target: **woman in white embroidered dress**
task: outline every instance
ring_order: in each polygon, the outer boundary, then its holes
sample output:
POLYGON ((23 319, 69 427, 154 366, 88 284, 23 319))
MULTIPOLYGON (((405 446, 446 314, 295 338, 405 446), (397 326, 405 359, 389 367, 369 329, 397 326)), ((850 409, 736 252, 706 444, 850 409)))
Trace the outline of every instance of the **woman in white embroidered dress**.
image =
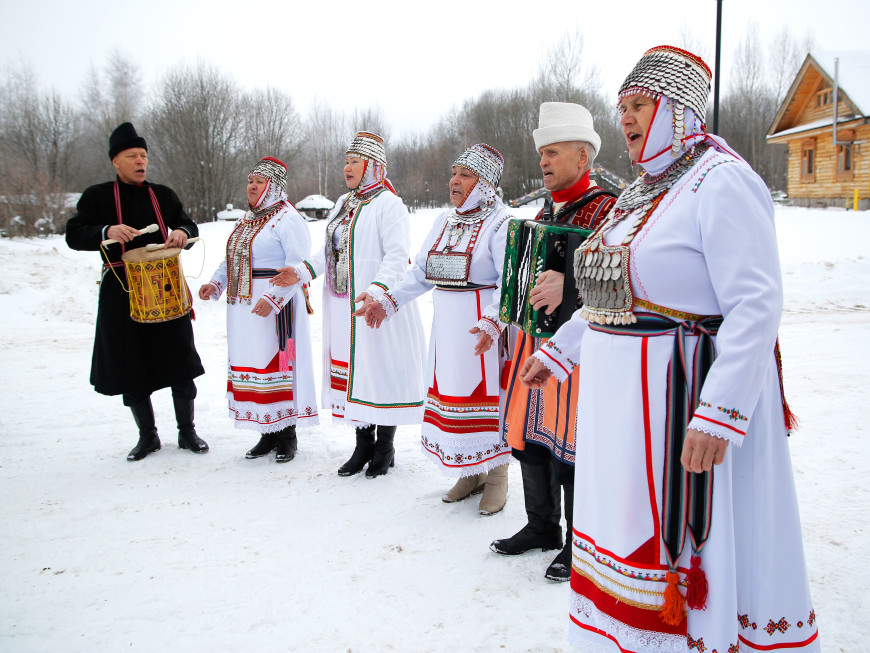
POLYGON ((608 219, 580 248, 574 262, 584 305, 548 344, 525 362, 522 374, 529 386, 538 387, 552 374, 563 379, 576 363, 580 365, 572 573, 571 640, 584 651, 818 651, 820 643, 809 592, 787 436, 793 420, 782 397, 776 342, 782 304, 782 289, 772 203, 763 181, 721 138, 707 134, 703 120, 710 84, 710 69, 696 55, 663 45, 646 52, 620 89, 621 123, 630 155, 645 171, 620 197, 608 219))
POLYGON ((495 193, 503 170, 503 158, 497 150, 485 144, 476 144, 462 153, 453 164, 448 188, 454 209, 438 216, 413 264, 399 283, 379 294, 378 301, 365 307, 368 325, 380 328, 398 317, 415 298, 433 289, 434 314, 428 360, 428 388, 422 431, 422 451, 448 475, 459 479, 442 499, 449 503, 483 491, 478 511, 486 516, 501 511, 505 504, 510 447, 506 444, 500 428, 500 382, 503 360, 501 347, 497 346, 503 325, 499 320, 500 291, 509 211, 495 193))
POLYGON ((333 421, 356 427, 356 446, 351 458, 337 470, 342 477, 357 474, 368 464, 366 477, 383 476, 394 463, 394 437, 397 425, 419 423, 422 417, 424 336, 417 306, 413 306, 384 330, 374 331, 352 317, 354 304, 398 282, 409 265, 409 213, 386 177, 386 155, 382 137, 370 132, 358 132, 346 152, 345 181, 351 192, 339 198, 329 218, 324 245, 302 262, 282 269, 272 282, 282 285, 302 280, 305 284, 318 276, 325 275, 323 295, 323 376, 322 403, 332 407, 333 421))
POLYGON ((310 250, 311 242, 305 220, 286 199, 286 166, 277 159, 268 156, 256 163, 249 174, 247 189, 249 209, 236 225, 227 242, 226 256, 209 282, 199 289, 200 298, 217 300, 223 291, 227 291, 228 397, 229 412, 237 427, 261 432, 261 440, 246 454, 247 458, 257 458, 276 450, 276 461, 282 463, 292 461, 297 451, 296 426, 312 426, 318 423, 307 302, 304 289, 299 285, 282 288, 269 283, 277 268, 300 259, 310 250))

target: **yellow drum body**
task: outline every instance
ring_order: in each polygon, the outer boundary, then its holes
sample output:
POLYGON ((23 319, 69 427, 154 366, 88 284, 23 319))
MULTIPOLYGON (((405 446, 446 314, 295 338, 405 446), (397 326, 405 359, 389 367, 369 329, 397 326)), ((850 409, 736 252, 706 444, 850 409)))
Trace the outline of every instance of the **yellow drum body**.
POLYGON ((172 248, 147 251, 145 246, 128 251, 123 255, 129 287, 130 315, 133 320, 141 323, 164 322, 184 316, 191 311, 191 295, 184 278, 179 255, 182 249, 172 248))

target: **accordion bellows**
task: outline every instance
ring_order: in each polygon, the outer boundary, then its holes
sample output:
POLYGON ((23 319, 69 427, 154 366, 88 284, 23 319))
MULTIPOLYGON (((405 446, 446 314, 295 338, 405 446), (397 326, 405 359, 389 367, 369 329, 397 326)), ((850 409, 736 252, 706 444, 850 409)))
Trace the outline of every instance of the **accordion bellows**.
POLYGON ((549 223, 532 220, 511 219, 508 225, 507 241, 503 275, 500 317, 502 322, 511 323, 530 335, 541 338, 551 337, 560 326, 569 320, 579 305, 576 282, 574 276, 574 252, 590 234, 591 230, 570 225, 549 223), (544 270, 553 270, 565 274, 565 283, 562 302, 552 314, 547 315, 545 309, 535 310, 529 301, 529 295, 538 277, 544 270))

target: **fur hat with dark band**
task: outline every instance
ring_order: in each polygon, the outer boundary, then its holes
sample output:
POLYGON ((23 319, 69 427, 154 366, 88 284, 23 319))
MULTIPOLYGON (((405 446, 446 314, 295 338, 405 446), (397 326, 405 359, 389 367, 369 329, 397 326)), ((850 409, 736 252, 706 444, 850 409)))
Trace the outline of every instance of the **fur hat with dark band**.
POLYGON ((583 106, 575 103, 555 102, 545 102, 540 105, 539 120, 539 127, 533 131, 533 137, 536 149, 555 143, 578 141, 589 143, 593 148, 596 155, 600 149, 601 139, 593 127, 593 118, 590 112, 583 106))
POLYGON ((136 148, 141 148, 147 150, 146 140, 138 135, 133 125, 129 122, 125 122, 118 126, 112 133, 109 139, 109 150, 108 152, 110 160, 115 158, 119 153, 127 149, 136 148))
POLYGON ((386 167, 387 163, 383 138, 375 133, 364 131, 360 131, 355 136, 353 140, 346 150, 346 155, 356 155, 371 160, 377 164, 386 167))
POLYGON ((495 148, 484 143, 479 143, 470 147, 460 154, 452 164, 462 166, 474 172, 479 178, 487 183, 494 189, 498 187, 504 167, 504 158, 495 148))
POLYGON ((265 157, 254 165, 249 173, 249 176, 260 176, 273 181, 282 192, 286 193, 287 183, 287 166, 281 161, 272 157, 265 157))
POLYGON ((622 84, 618 93, 619 99, 642 93, 657 98, 662 95, 693 110, 699 119, 704 123, 707 102, 711 86, 712 71, 700 57, 682 49, 671 46, 657 46, 646 51, 622 84))

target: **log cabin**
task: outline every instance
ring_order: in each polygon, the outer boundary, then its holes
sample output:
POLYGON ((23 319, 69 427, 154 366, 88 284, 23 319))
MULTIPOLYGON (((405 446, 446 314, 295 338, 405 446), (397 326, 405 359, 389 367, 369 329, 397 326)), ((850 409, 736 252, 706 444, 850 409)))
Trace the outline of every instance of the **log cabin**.
POLYGON ((807 55, 780 107, 766 137, 769 144, 788 146, 787 194, 792 203, 799 206, 818 207, 836 206, 862 210, 870 209, 870 51, 813 51, 807 55))

